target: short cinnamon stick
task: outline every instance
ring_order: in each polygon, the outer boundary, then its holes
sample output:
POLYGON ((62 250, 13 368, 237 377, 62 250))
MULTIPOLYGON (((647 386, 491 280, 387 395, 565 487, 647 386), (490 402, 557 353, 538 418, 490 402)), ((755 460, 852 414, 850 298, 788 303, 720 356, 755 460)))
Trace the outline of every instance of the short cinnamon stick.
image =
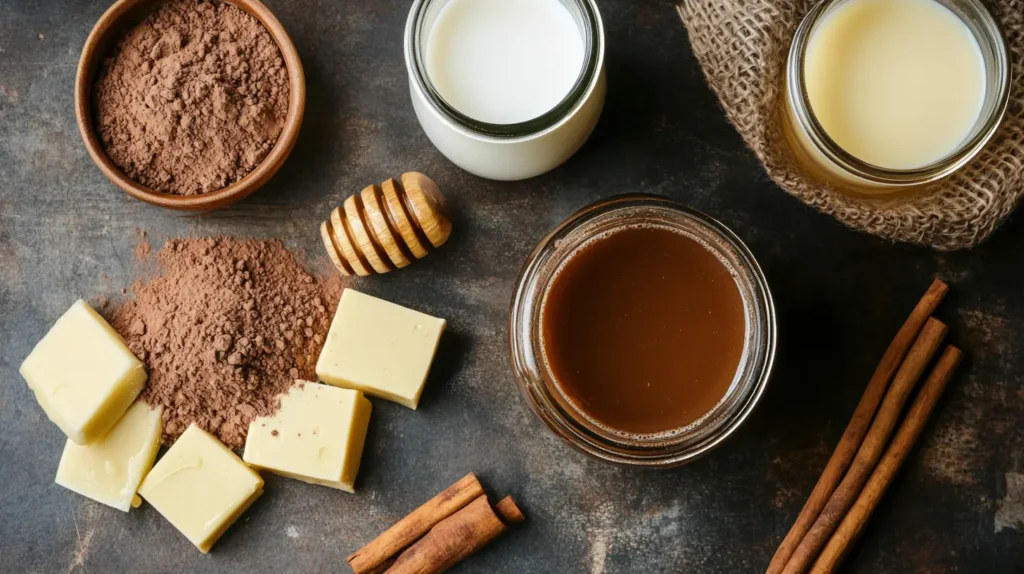
POLYGON ((467 506, 438 523, 424 536, 400 554, 394 564, 387 570, 385 574, 436 574, 446 570, 477 551, 506 530, 507 528, 488 501, 486 495, 482 495, 467 506))
POLYGON ((356 574, 368 574, 380 571, 380 566, 418 539, 442 521, 451 516, 484 494, 484 489, 474 474, 470 473, 399 521, 365 546, 345 559, 356 574))
POLYGON ((844 433, 807 501, 787 535, 780 545, 767 570, 767 574, 780 574, 795 550, 820 513, 845 474, 861 444, 889 384, 925 322, 935 310, 948 291, 948 285, 936 278, 917 304, 888 347, 873 374, 844 433))
POLYGON ((783 574, 801 574, 806 572, 856 499, 868 477, 875 467, 896 425, 907 399, 938 349, 947 331, 947 327, 940 321, 930 317, 899 369, 848 471, 795 551, 783 570, 783 574))
POLYGON ((495 505, 495 510, 504 523, 508 525, 515 525, 524 522, 525 518, 521 511, 510 496, 507 496, 495 505))
POLYGON ((840 524, 811 569, 811 574, 828 574, 834 571, 841 561, 851 543, 857 539, 878 503, 919 437, 938 400, 961 361, 962 353, 955 347, 948 345, 927 379, 891 443, 855 502, 840 524))

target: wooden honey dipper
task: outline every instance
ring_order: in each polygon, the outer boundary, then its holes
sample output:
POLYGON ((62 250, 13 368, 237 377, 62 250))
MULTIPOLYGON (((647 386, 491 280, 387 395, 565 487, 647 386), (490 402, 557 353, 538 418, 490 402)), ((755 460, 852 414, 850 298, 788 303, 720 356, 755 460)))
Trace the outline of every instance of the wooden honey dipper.
POLYGON ((446 242, 451 232, 451 224, 444 199, 435 183, 426 175, 416 172, 408 172, 401 175, 401 182, 391 178, 378 185, 371 185, 346 199, 343 206, 333 209, 329 220, 321 224, 321 236, 328 254, 339 271, 346 276, 355 274, 365 276, 407 266, 414 260, 428 255, 428 246, 439 247, 446 242))

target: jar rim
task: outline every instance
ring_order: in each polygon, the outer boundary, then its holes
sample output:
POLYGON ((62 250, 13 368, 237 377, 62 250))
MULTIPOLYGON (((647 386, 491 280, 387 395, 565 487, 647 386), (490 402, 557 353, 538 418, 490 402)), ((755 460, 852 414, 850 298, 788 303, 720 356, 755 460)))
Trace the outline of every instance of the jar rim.
MULTIPOLYGON (((663 197, 645 194, 619 195, 596 202, 576 212, 545 236, 527 260, 519 276, 510 307, 509 322, 510 360, 518 388, 536 415, 556 434, 578 450, 604 461, 631 466, 666 468, 691 462, 716 447, 740 427, 753 410, 766 388, 773 367, 777 334, 774 304, 763 272, 745 244, 727 227, 705 214, 663 197), (732 385, 721 402, 695 423, 657 438, 631 438, 619 433, 598 429, 583 420, 560 400, 540 343, 540 313, 546 292, 558 269, 578 252, 580 247, 605 233, 613 233, 631 226, 659 223, 667 225, 686 224, 693 233, 702 233, 700 242, 713 241, 729 252, 729 261, 722 263, 733 273, 744 302, 748 334, 746 347, 732 385)), ((704 245, 717 256, 716 246, 704 245)))
POLYGON ((580 108, 596 85, 603 67, 604 47, 604 34, 602 20, 595 0, 557 0, 565 4, 574 6, 581 17, 584 47, 584 63, 573 85, 567 93, 554 107, 538 117, 521 122, 506 124, 493 123, 477 120, 461 112, 445 100, 434 86, 427 71, 422 51, 429 32, 423 29, 428 10, 437 0, 414 0, 408 17, 405 35, 405 61, 411 80, 435 113, 456 126, 478 136, 502 139, 513 139, 533 136, 551 129, 564 122, 580 108))
POLYGON ((796 122, 819 152, 832 162, 850 174, 877 185, 904 187, 926 184, 944 178, 962 167, 974 158, 995 134, 1003 119, 1009 102, 1012 77, 1009 49, 1002 28, 989 9, 980 0, 936 0, 964 23, 984 50, 986 45, 991 49, 993 66, 986 65, 987 76, 996 73, 994 85, 988 77, 988 86, 995 86, 995 90, 986 89, 985 104, 971 135, 947 155, 919 168, 907 169, 895 169, 878 166, 860 159, 845 150, 829 136, 814 114, 806 88, 804 64, 809 41, 818 24, 838 5, 851 0, 820 0, 806 15, 797 29, 790 47, 786 65, 786 81, 787 105, 796 122), (952 2, 971 11, 972 22, 951 5, 952 2))

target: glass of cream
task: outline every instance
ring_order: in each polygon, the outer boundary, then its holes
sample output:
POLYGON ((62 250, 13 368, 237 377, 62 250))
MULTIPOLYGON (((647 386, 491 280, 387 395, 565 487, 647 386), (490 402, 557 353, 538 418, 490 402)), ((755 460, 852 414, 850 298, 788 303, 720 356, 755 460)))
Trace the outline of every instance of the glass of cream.
POLYGON ((595 127, 605 100, 604 36, 601 18, 594 0, 414 0, 407 23, 404 45, 412 99, 417 118, 433 144, 457 166, 482 177, 499 180, 519 180, 542 174, 560 165, 581 147, 595 127))
POLYGON ((812 9, 797 30, 788 56, 786 82, 786 134, 799 160, 817 177, 849 193, 874 195, 915 189, 949 176, 972 159, 994 134, 1008 105, 1010 70, 1006 42, 995 19, 979 0, 824 0, 812 9))

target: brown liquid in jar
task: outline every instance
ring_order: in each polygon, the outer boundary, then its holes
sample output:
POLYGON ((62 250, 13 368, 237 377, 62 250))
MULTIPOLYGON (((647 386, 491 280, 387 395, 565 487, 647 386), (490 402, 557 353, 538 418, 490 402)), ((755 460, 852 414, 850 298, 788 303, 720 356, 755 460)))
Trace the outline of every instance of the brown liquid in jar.
POLYGON ((544 298, 541 321, 541 343, 545 359, 563 396, 597 424, 628 434, 655 434, 687 426, 704 416, 725 396, 735 376, 745 345, 745 306, 735 280, 722 262, 703 245, 683 234, 660 227, 634 227, 616 231, 581 248, 558 270, 544 298))

